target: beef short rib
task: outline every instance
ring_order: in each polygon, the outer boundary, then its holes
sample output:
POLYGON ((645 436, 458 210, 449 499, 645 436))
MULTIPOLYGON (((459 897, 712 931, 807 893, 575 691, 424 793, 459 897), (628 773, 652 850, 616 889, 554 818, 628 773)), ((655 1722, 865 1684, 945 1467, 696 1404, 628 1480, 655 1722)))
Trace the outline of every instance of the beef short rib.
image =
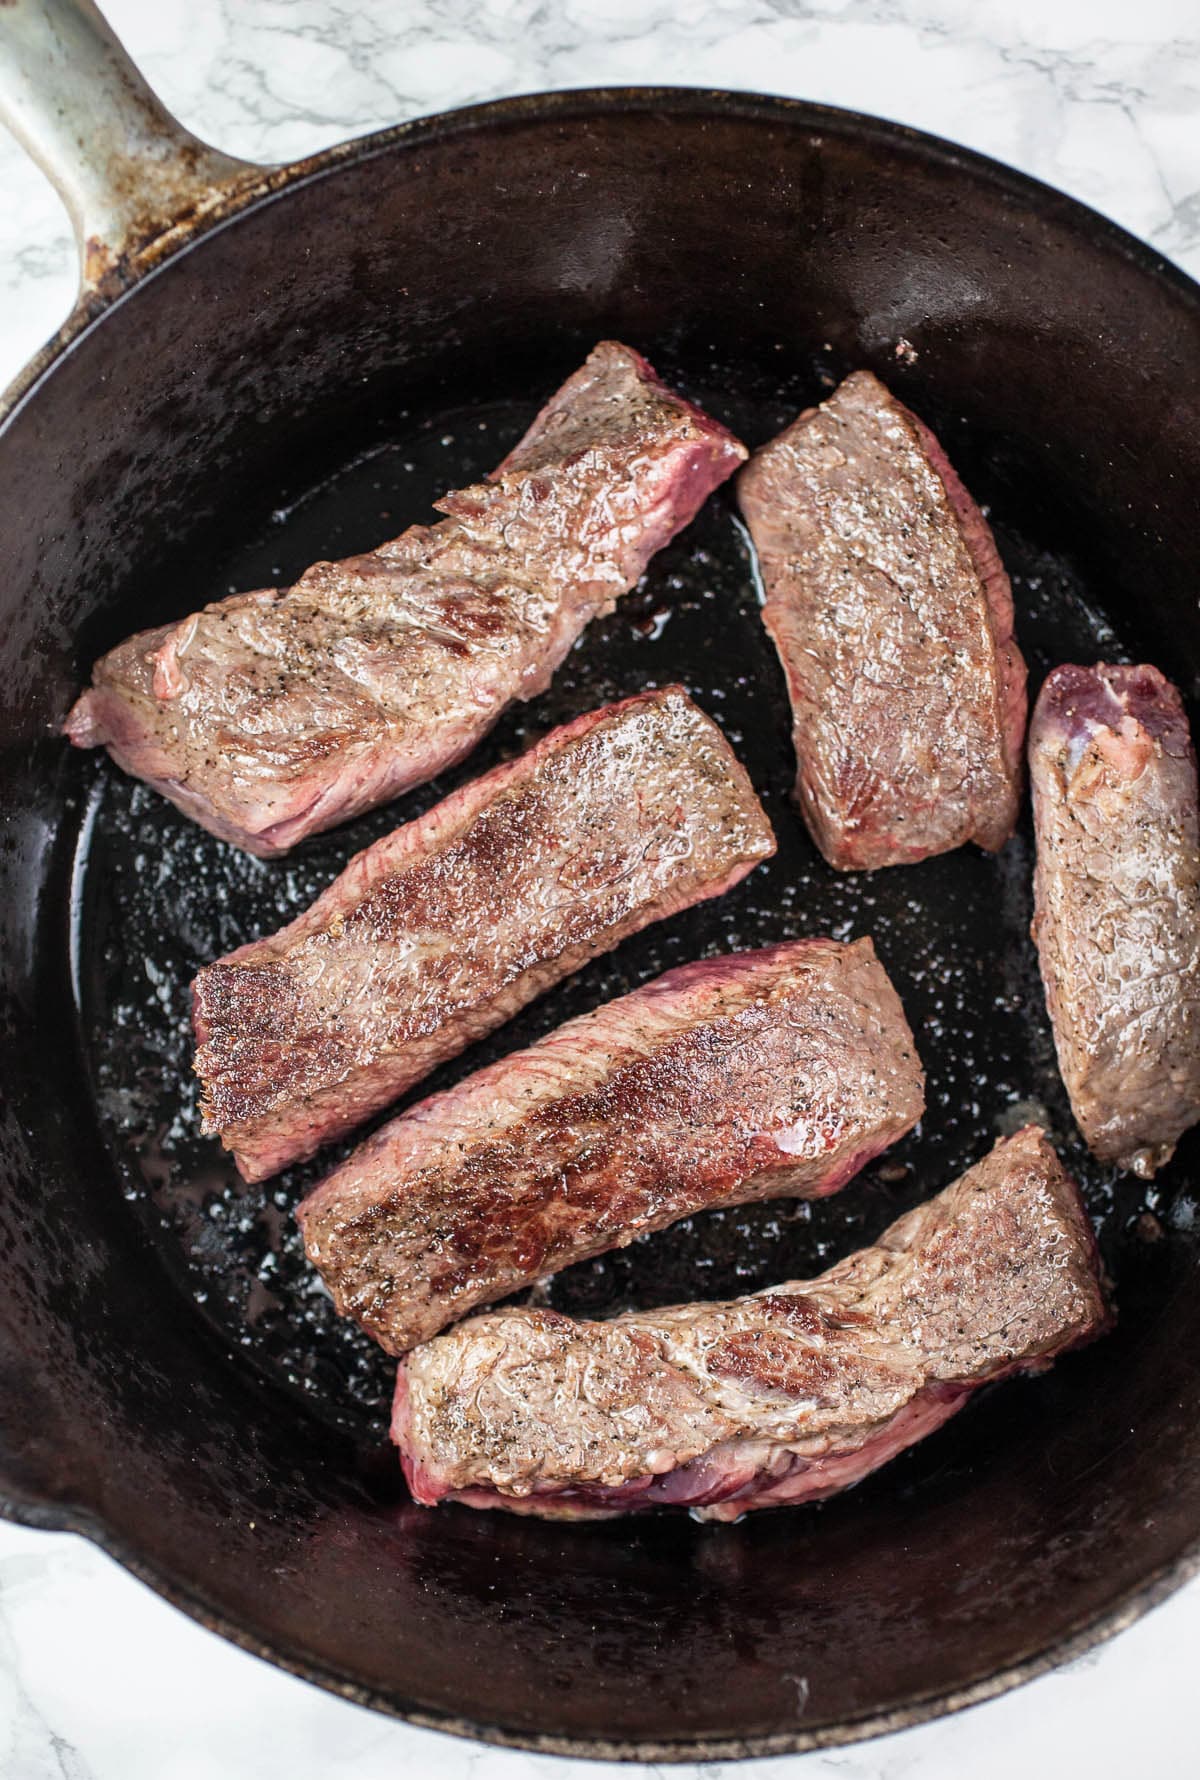
POLYGON ((247 945, 201 971, 192 989, 205 1129, 219 1133, 247 1180, 261 1179, 354 1127, 584 963, 654 921, 727 890, 774 851, 774 837, 745 773, 720 732, 680 688, 667 688, 604 707, 550 733, 529 752, 485 775, 356 856, 312 906, 276 935, 247 945))
POLYGON ((475 1307, 699 1210, 788 1194, 809 1197, 832 1193, 917 1121, 923 1109, 923 1076, 904 1012, 868 938, 849 945, 814 939, 687 965, 579 1019, 402 1115, 365 1144, 298 1209, 306 1246, 342 1313, 353 1317, 390 1352, 400 1353, 475 1307))
POLYGON ((1040 1130, 1028 1128, 1006 1140, 944 1192, 902 1217, 878 1241, 810 1282, 786 1284, 739 1300, 625 1314, 607 1322, 578 1322, 545 1309, 515 1308, 484 1313, 414 1350, 400 1363, 392 1429, 415 1500, 430 1505, 444 1499, 551 1516, 608 1516, 663 1506, 686 1506, 704 1518, 732 1520, 749 1509, 821 1499, 854 1483, 952 1416, 978 1386, 1013 1372, 1041 1370, 1060 1352, 1102 1332, 1109 1322, 1093 1236, 1078 1194, 1040 1130))
POLYGON ((1058 667, 1043 685, 1030 728, 1030 759, 1037 846, 1034 931, 1062 1075, 1081 1131, 1096 1157, 1148 1178, 1169 1159, 1181 1134, 1200 1119, 1200 841, 1195 758, 1179 693, 1153 666, 1058 667))
POLYGON ((806 412, 755 456, 739 477, 739 500, 755 544, 766 594, 763 618, 779 653, 790 693, 797 764, 796 797, 815 841, 831 866, 850 871, 915 861, 975 841, 990 851, 1003 845, 1016 823, 1026 707, 1025 666, 1014 640, 1011 589, 986 522, 928 429, 868 372, 855 372, 819 407, 806 412))
POLYGON ((625 346, 605 341, 556 394, 489 483, 444 496, 440 524, 416 526, 369 554, 313 566, 291 587, 236 594, 172 624, 133 636, 103 657, 64 726, 69 739, 81 748, 105 745, 122 769, 149 782, 204 828, 254 853, 267 857, 422 783, 469 753, 510 702, 540 694, 581 630, 635 584, 651 556, 690 521, 707 495, 746 457, 745 450, 725 429, 663 386, 645 360, 625 346))

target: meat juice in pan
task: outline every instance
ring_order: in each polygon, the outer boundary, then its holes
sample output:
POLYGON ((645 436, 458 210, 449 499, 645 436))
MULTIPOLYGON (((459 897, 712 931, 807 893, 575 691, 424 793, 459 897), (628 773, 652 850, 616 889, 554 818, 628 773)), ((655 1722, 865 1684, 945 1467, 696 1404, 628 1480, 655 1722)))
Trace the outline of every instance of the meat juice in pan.
MULTIPOLYGON (((539 700, 514 708, 462 766, 395 803, 305 844, 284 861, 260 862, 216 840, 98 756, 82 766, 90 790, 80 818, 72 955, 82 1037, 113 1177, 179 1286, 232 1346, 307 1413, 352 1433, 371 1454, 383 1450, 395 1365, 334 1308, 304 1253, 292 1209, 364 1132, 275 1178, 247 1187, 215 1141, 199 1138, 188 985, 199 966, 293 918, 341 870, 350 854, 569 718, 615 697, 678 680, 718 722, 749 772, 779 839, 778 855, 728 895, 649 929, 593 963, 424 1083, 382 1117, 672 967, 698 957, 813 935, 871 936, 905 1006, 928 1077, 928 1112, 916 1129, 830 1202, 773 1202, 702 1214, 534 1287, 538 1301, 585 1316, 744 1293, 822 1271, 978 1160, 998 1134, 1041 1120, 1085 1193, 1128 1327, 1138 1300, 1159 1291, 1170 1226, 1196 1215, 1179 1160, 1148 1185, 1092 1161, 1074 1127, 1057 1073, 1032 944, 1032 838, 1027 796, 1016 836, 995 859, 972 848, 873 874, 836 874, 822 862, 789 798, 795 771, 784 679, 761 622, 750 545, 726 486, 607 619, 594 622, 539 700)), ((427 516, 432 498, 493 468, 536 411, 540 388, 524 399, 397 416, 390 441, 321 475, 299 500, 261 513, 256 532, 166 587, 158 610, 141 603, 119 614, 112 638, 238 588, 288 583, 311 562, 366 549, 427 516)), ((1004 504, 988 513, 1013 584, 1019 641, 1030 665, 1031 694, 1056 661, 1139 658, 1138 639, 1117 636, 1072 564, 1039 548, 1004 504)), ((756 448, 836 381, 826 370, 738 400, 746 380, 714 369, 702 382, 651 349, 658 371, 756 448)), ((860 1488, 908 1488, 971 1452, 976 1410, 860 1488)), ((946 448, 979 500, 988 492, 952 435, 946 448)), ((403 1493, 394 1459, 368 1468, 383 1495, 403 1493)), ((1067 1389, 1052 1373, 1019 1394, 1067 1389)))

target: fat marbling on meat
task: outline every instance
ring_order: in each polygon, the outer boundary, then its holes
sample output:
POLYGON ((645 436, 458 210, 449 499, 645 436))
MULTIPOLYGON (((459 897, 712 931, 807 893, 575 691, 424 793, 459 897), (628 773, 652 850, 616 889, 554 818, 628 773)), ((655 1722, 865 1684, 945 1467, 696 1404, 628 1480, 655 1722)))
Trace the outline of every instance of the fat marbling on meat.
POLYGON ((706 497, 747 455, 728 431, 663 385, 639 353, 604 341, 541 411, 528 432, 488 482, 447 495, 435 505, 447 518, 415 527, 367 554, 312 566, 291 588, 270 588, 228 597, 178 621, 135 634, 103 657, 64 725, 77 747, 106 746, 120 768, 147 781, 206 829, 258 855, 281 855, 299 841, 421 784, 468 754, 510 702, 540 694, 582 629, 636 583, 650 558, 690 521, 706 497))
POLYGON ((1062 1076, 1080 1129, 1097 1158, 1149 1178, 1169 1159, 1182 1133, 1200 1119, 1200 834, 1198 830, 1196 762, 1180 695, 1158 670, 1149 666, 1067 664, 1051 672, 1038 699, 1030 731, 1030 764, 1037 843, 1034 932, 1062 1076))
POLYGON ((756 548, 766 597, 762 615, 784 668, 792 710, 799 806, 822 854, 837 869, 858 870, 916 861, 972 841, 994 851, 1010 837, 1017 815, 1026 706, 1025 666, 1014 638, 1011 589, 988 526, 930 431, 868 371, 849 376, 826 402, 804 413, 754 457, 738 477, 738 496, 756 548))
POLYGON ((581 1018, 406 1112, 363 1145, 298 1209, 307 1249, 342 1313, 353 1317, 392 1353, 401 1353, 475 1307, 700 1210, 785 1195, 809 1198, 834 1192, 914 1124, 923 1110, 923 1075, 903 1009, 869 939, 848 944, 811 939, 685 965, 581 1018))
POLYGON ((409 1353, 399 1364, 392 1431, 415 1499, 570 1518, 610 1516, 658 1507, 685 1506, 706 1519, 733 1520, 749 1509, 816 1500, 849 1486, 947 1420, 980 1386, 1014 1372, 1042 1370, 1058 1354, 1104 1331, 1109 1315, 1092 1231, 1076 1188, 1039 1129, 1030 1127, 1007 1139, 945 1191, 903 1216, 875 1243, 810 1281, 789 1283, 736 1300, 628 1313, 606 1322, 579 1322, 543 1308, 521 1307, 482 1313, 409 1353))

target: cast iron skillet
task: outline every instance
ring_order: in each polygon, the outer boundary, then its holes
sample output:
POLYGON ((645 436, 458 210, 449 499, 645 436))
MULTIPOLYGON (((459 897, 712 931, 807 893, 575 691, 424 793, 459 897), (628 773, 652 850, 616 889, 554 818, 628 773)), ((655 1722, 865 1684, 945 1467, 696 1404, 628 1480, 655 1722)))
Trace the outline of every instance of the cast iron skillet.
POLYGON ((917 868, 843 879, 823 868, 786 801, 792 770, 783 682, 755 618, 750 559, 729 498, 717 498, 610 621, 594 626, 544 698, 509 717, 460 773, 270 866, 236 855, 54 731, 96 654, 132 629, 394 535, 439 492, 494 464, 536 405, 603 335, 626 339, 756 445, 854 365, 871 365, 931 422, 998 526, 1035 681, 1060 658, 1149 657, 1195 695, 1200 655, 1195 569, 1200 452, 1200 311, 1195 287, 1118 229, 1052 191, 943 143, 860 116, 748 95, 632 90, 518 99, 407 125, 273 173, 224 161, 182 134, 144 91, 89 6, 8 1, 8 111, 73 197, 89 264, 82 306, 14 391, 0 431, 2 1077, 0 1481, 13 1518, 84 1532, 206 1625, 318 1683, 421 1723, 527 1747, 661 1760, 800 1749, 888 1730, 994 1694, 1123 1626, 1194 1571, 1200 1546, 1200 1307, 1194 1140, 1151 1188, 1094 1167, 1079 1148, 1055 1072, 1029 945, 1029 824, 996 861, 969 850, 917 868), (199 963, 300 908, 358 846, 562 719, 614 695, 678 677, 720 719, 750 768, 780 835, 779 857, 728 898, 646 933, 534 1006, 441 1082, 682 959, 802 933, 873 933, 905 999, 931 1079, 921 1130, 834 1202, 705 1216, 553 1282, 552 1302, 587 1312, 744 1290, 806 1273, 867 1240, 1032 1112, 1047 1119, 1085 1187, 1121 1301, 1119 1332, 1038 1380, 999 1387, 936 1436, 842 1499, 723 1527, 670 1518, 568 1527, 409 1503, 382 1431, 390 1367, 331 1312, 303 1266, 290 1213, 314 1166, 250 1190, 194 1127, 185 984, 199 963), (153 158, 151 200, 124 145, 153 158), (53 79, 66 104, 36 112, 53 79))

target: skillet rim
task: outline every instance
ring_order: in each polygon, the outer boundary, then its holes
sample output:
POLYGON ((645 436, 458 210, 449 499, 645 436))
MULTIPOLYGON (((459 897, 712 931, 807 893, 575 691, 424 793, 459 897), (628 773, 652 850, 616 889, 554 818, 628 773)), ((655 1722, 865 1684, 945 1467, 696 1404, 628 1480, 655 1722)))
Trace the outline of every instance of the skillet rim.
MULTIPOLYGON (((151 247, 119 268, 107 289, 80 297, 60 327, 0 396, 0 438, 71 351, 163 269, 242 217, 340 169, 405 147, 414 148, 510 123, 653 112, 692 118, 740 116, 840 137, 879 149, 903 147, 1007 196, 1021 212, 1051 219, 1102 251, 1117 253, 1168 296, 1200 317, 1200 283, 1146 242, 1082 201, 1000 160, 909 125, 851 109, 746 90, 677 86, 570 88, 516 95, 424 116, 344 141, 298 161, 262 168, 259 177, 242 183, 203 215, 169 227, 151 247)), ((903 1707, 828 1724, 742 1738, 695 1737, 664 1741, 524 1734, 416 1705, 362 1684, 332 1666, 259 1639, 210 1603, 202 1590, 181 1582, 146 1561, 91 1508, 8 1492, 0 1475, 0 1519, 39 1530, 77 1533, 178 1609, 248 1653, 351 1701, 420 1727, 498 1746, 584 1759, 651 1763, 751 1759, 844 1745, 907 1729, 987 1701, 1088 1652, 1129 1626, 1200 1573, 1200 1525, 1175 1556, 1105 1609, 1027 1658, 962 1688, 917 1697, 903 1707)))
POLYGON ((400 146, 416 146, 528 118, 663 111, 691 116, 742 114, 875 143, 909 146, 935 161, 1006 191, 1028 211, 1054 216, 1094 242, 1118 251, 1140 271, 1200 313, 1200 283, 1141 238, 1081 200, 998 159, 910 125, 844 107, 741 89, 633 85, 626 87, 572 87, 516 95, 426 115, 340 142, 311 156, 274 166, 262 165, 259 178, 239 183, 201 215, 167 227, 157 241, 118 268, 115 281, 103 289, 81 293, 60 327, 0 394, 0 432, 4 431, 65 354, 163 268, 189 253, 208 235, 223 230, 247 214, 341 167, 370 159, 400 146))

